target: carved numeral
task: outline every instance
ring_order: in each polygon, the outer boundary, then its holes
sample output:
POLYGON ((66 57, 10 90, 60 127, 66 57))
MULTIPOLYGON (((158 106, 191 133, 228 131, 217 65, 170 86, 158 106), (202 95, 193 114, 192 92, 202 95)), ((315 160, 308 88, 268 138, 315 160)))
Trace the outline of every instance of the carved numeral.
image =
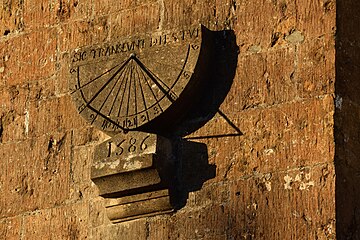
POLYGON ((123 140, 118 144, 116 144, 116 148, 117 146, 116 151, 116 155, 118 156, 122 155, 123 151, 124 151, 123 147, 120 146, 125 142, 125 139, 123 140))
POLYGON ((183 75, 186 79, 190 78, 190 73, 189 73, 185 71, 184 70, 183 75))
POLYGON ((147 115, 143 114, 145 115, 141 115, 141 121, 142 123, 148 120, 147 115))
POLYGON ((84 105, 83 103, 82 105, 78 107, 78 111, 81 113, 86 107, 85 103, 84 105))
POLYGON ((136 151, 136 145, 135 147, 136 142, 136 139, 134 138, 130 138, 129 142, 130 146, 129 144, 128 152, 130 152, 131 153, 136 151))
POLYGON ((143 139, 137 139, 132 137, 129 139, 124 139, 117 143, 110 140, 107 144, 107 157, 117 156, 121 156, 124 152, 125 151, 128 153, 132 153, 144 151, 148 148, 146 141, 150 138, 150 134, 143 139))
POLYGON ((70 69, 70 74, 78 73, 76 72, 78 71, 74 68, 71 68, 73 69, 70 69))
POLYGON ((192 45, 191 46, 193 50, 198 50, 199 48, 199 46, 194 44, 192 45))
POLYGON ((154 112, 153 110, 154 115, 156 115, 160 114, 160 110, 159 110, 158 106, 156 106, 153 108, 154 112))
POLYGON ((145 142, 150 136, 146 136, 148 137, 145 137, 143 141, 142 141, 140 145, 140 149, 143 151, 147 149, 148 146, 147 145, 145 142))

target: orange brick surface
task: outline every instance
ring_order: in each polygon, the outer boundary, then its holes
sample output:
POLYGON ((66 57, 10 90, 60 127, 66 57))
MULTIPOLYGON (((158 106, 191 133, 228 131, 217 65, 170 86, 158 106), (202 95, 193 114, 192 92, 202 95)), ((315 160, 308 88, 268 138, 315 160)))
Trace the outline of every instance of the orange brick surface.
MULTIPOLYGON (((344 22, 340 22, 342 33, 348 33, 341 43, 342 53, 339 57, 344 64, 336 65, 336 0, 273 1, 267 0, 242 1, 236 0, 170 0, 122 1, 108 0, 94 1, 72 0, 50 1, 0 1, 0 239, 217 239, 336 239, 337 216, 344 216, 340 221, 344 230, 358 218, 352 217, 360 190, 352 198, 352 208, 337 208, 337 195, 356 190, 358 171, 359 127, 353 124, 360 116, 358 92, 360 85, 356 80, 349 82, 341 79, 355 79, 359 69, 358 36, 350 31, 344 22), (90 170, 94 147, 109 137, 90 126, 77 112, 72 102, 68 86, 70 51, 76 48, 120 39, 134 34, 193 26, 200 23, 214 31, 233 30, 238 48, 236 66, 229 91, 221 103, 217 114, 203 126, 185 137, 200 148, 182 152, 183 164, 183 205, 175 213, 139 219, 114 225, 108 219, 96 186, 90 179, 90 170), (353 185, 339 184, 335 177, 338 173, 353 185), (335 164, 335 159, 340 159, 344 167, 339 170, 335 164), (201 161, 206 161, 207 169, 202 166, 201 161), (193 183, 200 178, 202 183, 193 183)), ((229 70, 225 66, 219 73, 224 73, 229 70)), ((349 204, 344 197, 342 205, 349 204)))

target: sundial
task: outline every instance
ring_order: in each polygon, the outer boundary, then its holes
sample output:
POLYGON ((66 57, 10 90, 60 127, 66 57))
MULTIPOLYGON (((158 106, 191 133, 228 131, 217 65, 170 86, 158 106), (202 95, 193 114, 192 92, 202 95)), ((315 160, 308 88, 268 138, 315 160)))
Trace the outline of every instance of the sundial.
POLYGON ((132 36, 94 46, 81 47, 72 51, 69 70, 69 84, 71 96, 80 115, 87 120, 86 121, 112 137, 96 147, 91 172, 91 178, 99 189, 99 194, 110 201, 106 204, 109 219, 115 222, 132 219, 139 215, 143 216, 160 212, 172 211, 168 189, 173 184, 174 170, 174 158, 172 152, 172 144, 170 140, 159 135, 165 131, 164 127, 178 122, 186 113, 206 81, 205 74, 211 54, 211 40, 206 29, 202 25, 185 29, 166 30, 132 36))
MULTIPOLYGON (((149 123, 164 113, 177 101, 191 102, 191 98, 196 94, 196 90, 201 80, 193 77, 197 65, 201 64, 199 60, 202 49, 202 37, 204 29, 199 26, 191 29, 150 33, 142 36, 134 36, 111 43, 74 50, 72 54, 70 73, 70 88, 72 97, 80 114, 91 124, 110 135, 116 135, 117 133, 145 129, 149 123)), ((156 132, 156 129, 150 129, 151 132, 156 132)), ((174 119, 164 119, 169 122, 174 119)))

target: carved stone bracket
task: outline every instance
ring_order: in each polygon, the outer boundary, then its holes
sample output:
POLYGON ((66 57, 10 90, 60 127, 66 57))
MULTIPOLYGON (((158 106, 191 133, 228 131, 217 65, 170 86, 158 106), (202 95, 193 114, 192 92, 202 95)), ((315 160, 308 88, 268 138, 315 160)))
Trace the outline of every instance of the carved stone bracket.
POLYGON ((139 132, 130 132, 126 134, 119 134, 97 146, 95 150, 94 158, 91 171, 91 178, 98 187, 100 193, 106 200, 106 208, 109 219, 114 223, 132 219, 136 217, 152 215, 165 212, 169 212, 173 209, 170 202, 169 189, 173 182, 174 162, 172 152, 171 142, 167 139, 154 134, 139 132))

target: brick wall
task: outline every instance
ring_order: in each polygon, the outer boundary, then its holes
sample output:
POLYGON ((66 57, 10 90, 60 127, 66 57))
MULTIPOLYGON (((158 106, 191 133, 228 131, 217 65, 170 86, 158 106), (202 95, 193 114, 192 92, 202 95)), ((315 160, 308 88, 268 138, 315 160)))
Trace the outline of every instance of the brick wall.
MULTIPOLYGON (((334 119, 335 67, 335 0, 267 0, 245 1, 236 0, 174 1, 157 0, 131 1, 100 0, 88 2, 72 0, 7 1, 1 0, 0 5, 0 234, 0 239, 255 239, 335 239, 335 165, 334 119), (218 114, 190 137, 217 135, 233 131, 229 121, 242 132, 242 136, 202 138, 193 140, 207 145, 207 163, 216 166, 216 175, 207 181, 197 190, 188 192, 186 205, 173 214, 146 218, 114 225, 106 218, 103 204, 95 186, 90 179, 90 166, 94 147, 108 137, 82 120, 71 101, 67 84, 67 70, 70 50, 77 47, 100 43, 136 33, 187 26, 200 22, 212 30, 230 29, 234 31, 239 49, 236 72, 230 89, 219 110, 224 114, 218 114)), ((354 113, 342 126, 346 129, 347 121, 355 121, 359 109, 356 98, 342 96, 342 111, 354 113)), ((352 223, 344 214, 344 225, 352 223)), ((337 214, 346 212, 338 209, 337 214)), ((347 85, 350 91, 355 89, 347 85)))

